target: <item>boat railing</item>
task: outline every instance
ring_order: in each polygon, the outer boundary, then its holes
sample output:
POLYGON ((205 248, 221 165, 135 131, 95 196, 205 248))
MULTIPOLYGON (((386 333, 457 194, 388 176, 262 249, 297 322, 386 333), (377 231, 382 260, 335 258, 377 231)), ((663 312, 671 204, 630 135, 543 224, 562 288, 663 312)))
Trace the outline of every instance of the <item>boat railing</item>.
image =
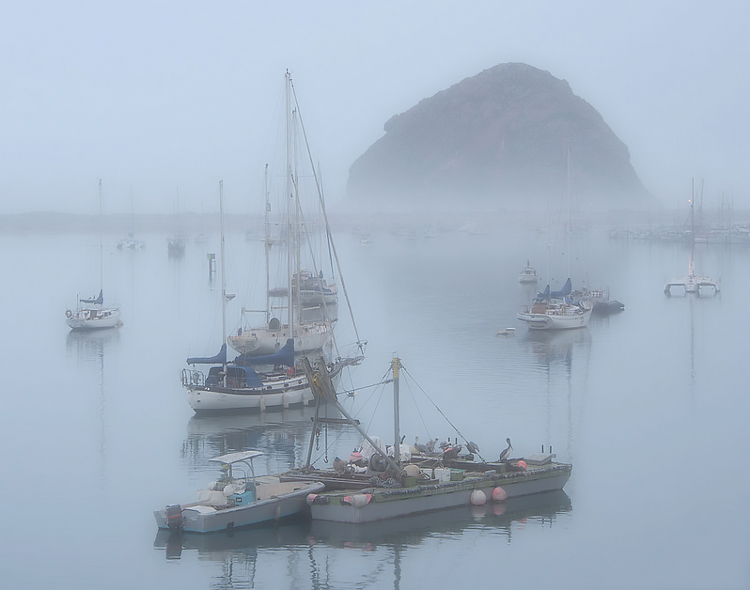
POLYGON ((203 372, 197 370, 185 368, 182 371, 181 381, 182 379, 182 385, 186 387, 189 386, 205 386, 205 376, 203 372))

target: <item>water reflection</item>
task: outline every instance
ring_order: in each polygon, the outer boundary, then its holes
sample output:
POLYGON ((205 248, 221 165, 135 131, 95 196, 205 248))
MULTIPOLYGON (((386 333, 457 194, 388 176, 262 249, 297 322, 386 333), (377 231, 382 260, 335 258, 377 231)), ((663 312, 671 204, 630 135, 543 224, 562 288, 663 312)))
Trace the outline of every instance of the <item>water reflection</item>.
POLYGON ((336 587, 343 577, 356 587, 392 585, 396 589, 401 588, 401 559, 413 549, 446 539, 460 540, 475 534, 501 536, 508 544, 513 541, 514 532, 520 528, 552 528, 560 516, 572 510, 571 500, 562 490, 516 498, 482 507, 463 507, 404 518, 360 525, 315 521, 205 535, 159 531, 153 543, 155 549, 164 550, 166 559, 181 559, 196 551, 198 560, 219 564, 220 572, 216 575, 212 588, 254 587, 263 585, 264 579, 273 579, 276 586, 323 588, 336 587))
POLYGON ((107 400, 105 382, 105 359, 108 352, 116 348, 120 341, 120 330, 116 328, 97 330, 71 330, 66 337, 66 353, 76 358, 79 362, 96 367, 97 381, 96 386, 98 391, 99 405, 98 411, 99 429, 99 481, 102 486, 106 483, 107 447, 106 406, 107 400))
MULTIPOLYGON (((334 460, 325 456, 326 443, 330 444, 349 428, 344 424, 321 425, 317 433, 312 433, 312 423, 315 413, 315 406, 265 413, 206 416, 196 415, 189 420, 187 427, 187 437, 183 443, 182 456, 190 466, 199 470, 212 469, 208 462, 210 458, 234 451, 253 449, 265 452, 265 466, 269 473, 282 471, 305 463, 311 435, 315 434, 313 441, 313 460, 334 460)), ((341 414, 332 406, 322 405, 319 416, 327 418, 341 418, 341 414)))
POLYGON ((581 354, 581 358, 588 358, 591 344, 591 335, 588 329, 549 331, 541 331, 529 330, 523 338, 523 341, 531 351, 539 364, 547 369, 558 363, 564 365, 568 370, 572 370, 574 350, 581 354))

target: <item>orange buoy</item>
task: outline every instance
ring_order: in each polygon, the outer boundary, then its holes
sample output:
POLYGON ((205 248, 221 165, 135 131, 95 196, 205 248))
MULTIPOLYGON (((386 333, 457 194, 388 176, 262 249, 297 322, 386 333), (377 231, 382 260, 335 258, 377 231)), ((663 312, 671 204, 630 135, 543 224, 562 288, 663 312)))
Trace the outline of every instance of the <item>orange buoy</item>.
POLYGON ((506 500, 507 496, 506 491, 502 487, 498 486, 493 489, 492 494, 492 500, 498 502, 506 500))

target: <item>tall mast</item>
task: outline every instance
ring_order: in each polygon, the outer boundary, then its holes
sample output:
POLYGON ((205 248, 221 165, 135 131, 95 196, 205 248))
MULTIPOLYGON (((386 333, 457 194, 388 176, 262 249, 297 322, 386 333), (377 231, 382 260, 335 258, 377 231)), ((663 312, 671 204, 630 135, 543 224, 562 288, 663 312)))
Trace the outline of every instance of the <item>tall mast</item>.
MULTIPOLYGON (((223 179, 219 184, 220 223, 220 246, 221 268, 221 287, 222 309, 222 340, 223 346, 226 346, 227 335, 226 332, 226 301, 225 262, 225 249, 224 226, 223 203, 223 179)), ((224 385, 226 385, 226 358, 225 356, 223 370, 223 377, 224 385)))
POLYGON ((265 263, 266 285, 266 325, 270 320, 270 298, 269 294, 270 288, 269 263, 269 252, 271 248, 269 226, 269 217, 270 207, 267 177, 268 169, 268 165, 266 163, 264 173, 264 186, 265 208, 265 220, 264 224, 265 236, 265 263))
POLYGON ((99 209, 99 241, 100 259, 99 263, 100 269, 100 291, 103 291, 103 228, 102 230, 103 222, 102 190, 102 181, 103 180, 99 179, 98 187, 99 209))
POLYGON ((399 374, 400 360, 395 355, 392 361, 393 381, 394 405, 394 433, 395 437, 394 452, 394 460, 396 464, 400 464, 400 434, 399 411, 399 374))
POLYGON ((571 242, 572 226, 571 228, 572 221, 571 192, 570 187, 571 181, 570 177, 571 173, 571 161, 570 142, 568 142, 566 148, 566 205, 568 209, 567 239, 568 269, 568 278, 571 278, 572 266, 571 242))
MULTIPOLYGON (((289 336, 294 337, 294 319, 292 281, 292 270, 293 266, 292 257, 292 243, 294 235, 292 230, 291 209, 291 202, 289 202, 287 209, 287 274, 288 314, 289 336)), ((290 199, 294 199, 292 180, 291 127, 291 112, 290 93, 291 77, 288 69, 285 74, 286 87, 286 193, 290 199)))

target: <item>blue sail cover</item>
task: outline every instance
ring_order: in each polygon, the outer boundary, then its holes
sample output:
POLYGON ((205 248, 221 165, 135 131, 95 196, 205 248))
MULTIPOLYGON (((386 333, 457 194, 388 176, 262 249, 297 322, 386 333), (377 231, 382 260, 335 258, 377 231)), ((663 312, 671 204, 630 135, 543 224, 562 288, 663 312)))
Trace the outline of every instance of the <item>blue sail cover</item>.
POLYGON ((250 357, 243 355, 238 356, 234 361, 234 365, 243 366, 273 365, 274 366, 284 365, 292 368, 295 364, 294 359, 295 352, 294 347, 294 340, 290 338, 280 350, 273 354, 254 357, 250 357))
POLYGON ((548 299, 550 296, 550 288, 549 283, 546 287, 545 291, 537 293, 537 298, 540 299, 548 299))
POLYGON ((572 279, 568 278, 562 290, 558 291, 553 291, 548 295, 552 298, 557 299, 563 299, 571 294, 572 289, 572 285, 571 280, 572 279))
POLYGON ((193 365, 196 364, 225 364, 227 361, 227 346, 225 342, 221 348, 220 352, 216 355, 212 357, 192 357, 187 359, 187 364, 193 365))
POLYGON ((95 304, 102 305, 103 303, 103 290, 100 289, 100 292, 97 298, 87 299, 81 299, 79 300, 83 303, 95 304))

